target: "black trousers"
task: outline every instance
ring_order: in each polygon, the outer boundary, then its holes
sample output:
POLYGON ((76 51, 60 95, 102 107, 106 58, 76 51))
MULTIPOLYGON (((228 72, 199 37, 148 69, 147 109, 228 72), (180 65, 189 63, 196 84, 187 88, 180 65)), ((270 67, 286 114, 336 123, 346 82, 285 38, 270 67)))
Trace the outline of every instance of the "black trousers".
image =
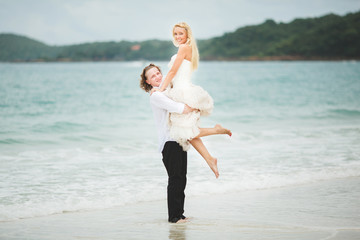
POLYGON ((165 143, 164 148, 162 152, 163 158, 163 162, 167 171, 168 175, 167 199, 168 207, 168 222, 176 222, 180 219, 184 218, 183 213, 184 213, 185 189, 186 185, 187 163, 187 152, 183 150, 181 146, 177 142, 173 141, 169 141, 165 143))

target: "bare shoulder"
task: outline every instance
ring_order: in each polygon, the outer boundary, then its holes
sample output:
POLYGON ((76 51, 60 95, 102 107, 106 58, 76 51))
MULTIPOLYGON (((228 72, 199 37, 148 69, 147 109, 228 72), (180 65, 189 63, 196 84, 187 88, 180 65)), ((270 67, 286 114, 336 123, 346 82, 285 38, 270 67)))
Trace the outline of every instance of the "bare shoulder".
POLYGON ((191 59, 192 48, 187 44, 183 44, 179 45, 178 55, 182 55, 185 59, 191 59))
POLYGON ((191 51, 191 47, 187 44, 180 44, 179 47, 179 52, 180 50, 185 51, 191 51))

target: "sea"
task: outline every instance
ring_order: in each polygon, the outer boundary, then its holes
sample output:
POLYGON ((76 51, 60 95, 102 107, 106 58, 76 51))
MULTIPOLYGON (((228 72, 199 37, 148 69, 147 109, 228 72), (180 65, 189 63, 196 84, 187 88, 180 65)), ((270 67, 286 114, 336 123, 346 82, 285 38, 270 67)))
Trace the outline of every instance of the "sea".
MULTIPOLYGON (((72 212, 96 210, 166 199, 167 175, 159 152, 155 124, 149 101, 149 94, 140 89, 139 82, 141 71, 150 61, 131 62, 29 63, 0 63, 0 222, 72 212)), ((200 155, 193 148, 188 151, 188 178, 186 192, 186 197, 223 195, 241 192, 284 188, 333 180, 360 177, 360 61, 273 61, 207 62, 200 61, 199 68, 193 75, 193 83, 202 86, 214 98, 215 106, 212 115, 201 119, 200 127, 212 127, 218 123, 234 132, 232 136, 219 135, 204 137, 203 141, 211 154, 217 158, 220 175, 217 179, 200 155)), ((154 62, 160 66, 164 75, 168 72, 167 62, 154 62)))

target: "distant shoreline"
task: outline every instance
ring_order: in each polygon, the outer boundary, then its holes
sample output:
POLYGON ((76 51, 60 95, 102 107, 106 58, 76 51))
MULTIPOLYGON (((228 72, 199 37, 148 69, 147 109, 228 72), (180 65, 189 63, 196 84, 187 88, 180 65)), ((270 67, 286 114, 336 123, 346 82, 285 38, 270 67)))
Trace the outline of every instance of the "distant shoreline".
POLYGON ((250 56, 248 57, 227 58, 202 59, 200 60, 205 61, 343 61, 345 60, 350 61, 354 60, 356 61, 360 60, 360 57, 356 58, 344 57, 329 57, 313 56, 309 57, 297 56, 265 56, 261 57, 257 56, 250 56))
MULTIPOLYGON (((358 19, 360 19, 360 11, 342 16, 330 14, 315 18, 295 19, 288 23, 278 23, 270 19, 260 24, 242 27, 221 36, 197 41, 201 61, 327 61, 360 60, 360 31, 358 31, 358 19)), ((117 61, 146 61, 150 59, 154 61, 168 61, 177 50, 170 40, 166 40, 124 41, 96 42, 59 46, 50 46, 40 41, 23 36, 10 33, 0 33, 0 61, 11 62, 94 62, 117 61)))
MULTIPOLYGON (((360 61, 360 57, 356 58, 342 57, 324 57, 314 56, 310 57, 294 56, 266 56, 262 57, 256 56, 251 56, 247 57, 225 58, 199 59, 203 62, 217 62, 221 61, 225 62, 248 61, 307 61, 360 61)), ((152 61, 168 61, 168 59, 164 59, 150 60, 146 59, 132 60, 125 60, 103 59, 96 60, 90 59, 79 60, 65 59, 52 60, 40 59, 32 59, 34 60, 23 61, 25 60, 4 61, 0 61, 0 63, 38 63, 45 62, 43 63, 60 62, 58 63, 65 62, 71 63, 82 62, 137 62, 141 61, 145 62, 152 61)))

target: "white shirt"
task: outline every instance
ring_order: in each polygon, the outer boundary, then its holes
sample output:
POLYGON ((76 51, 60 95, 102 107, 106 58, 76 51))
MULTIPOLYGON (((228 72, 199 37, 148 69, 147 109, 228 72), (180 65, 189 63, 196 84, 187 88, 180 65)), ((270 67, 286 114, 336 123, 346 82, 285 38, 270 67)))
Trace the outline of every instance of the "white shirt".
POLYGON ((150 97, 150 102, 155 120, 157 127, 158 133, 159 147, 157 151, 162 152, 164 146, 167 141, 175 141, 170 138, 169 129, 167 122, 167 112, 174 113, 172 112, 181 114, 184 110, 185 104, 174 101, 166 96, 161 92, 154 92, 150 97))

